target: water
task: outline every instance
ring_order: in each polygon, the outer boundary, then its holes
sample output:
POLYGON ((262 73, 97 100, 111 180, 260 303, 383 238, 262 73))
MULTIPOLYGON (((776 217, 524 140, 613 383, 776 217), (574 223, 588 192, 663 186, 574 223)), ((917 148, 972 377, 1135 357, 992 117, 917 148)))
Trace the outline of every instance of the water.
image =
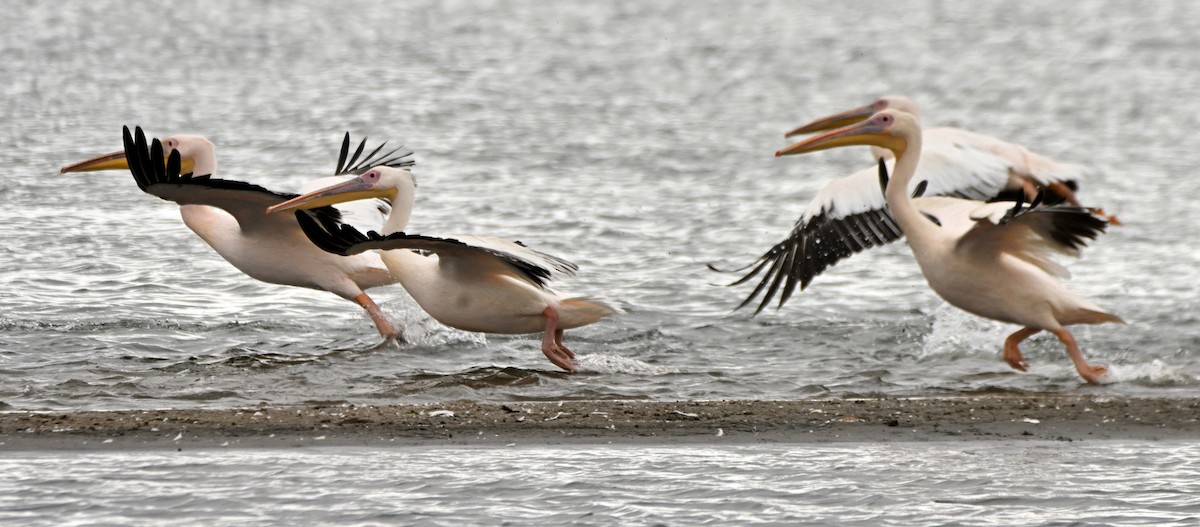
POLYGON ((444 448, 248 450, 92 454, 84 458, 56 451, 0 459, 6 477, 0 483, 0 520, 24 525, 145 524, 168 517, 171 525, 615 525, 904 525, 1022 526, 1031 525, 1193 525, 1200 520, 1200 447, 1193 443, 1130 444, 1100 443, 1084 448, 1062 443, 1008 444, 981 442, 812 445, 721 445, 688 447, 576 446, 509 447, 499 452, 489 448, 444 448))
POLYGON ((1188 2, 1160 3, 1114 17, 1108 3, 955 6, 932 2, 904 8, 783 3, 615 5, 583 2, 550 10, 536 3, 469 5, 433 2, 396 9, 371 5, 128 5, 99 2, 56 8, 29 6, 0 14, 5 104, 0 109, 0 194, 7 206, 0 213, 0 408, 41 409, 227 406, 312 400, 394 404, 462 398, 500 400, 587 398, 798 398, 826 395, 1084 391, 1136 396, 1191 395, 1200 374, 1195 203, 1199 182, 1187 175, 1200 161, 1188 134, 1200 114, 1185 87, 1200 85, 1200 36, 1185 24, 1197 8, 1188 2), (1129 224, 1104 236, 1074 266, 1071 287, 1131 322, 1129 326, 1080 327, 1078 337, 1090 358, 1111 365, 1116 384, 1082 387, 1057 340, 1042 334, 1027 345, 1032 372, 1016 373, 997 359, 1000 342, 1014 328, 976 319, 944 306, 926 287, 903 244, 857 256, 835 267, 783 309, 755 317, 731 310, 749 289, 729 289, 704 263, 745 264, 784 235, 820 183, 866 164, 861 150, 775 160, 782 131, 819 114, 863 103, 881 93, 908 93, 924 104, 928 122, 962 126, 1022 142, 1054 158, 1097 166, 1103 173, 1083 186, 1084 201, 1103 205, 1129 224), (182 226, 174 206, 139 193, 125 174, 57 175, 58 166, 117 148, 123 124, 141 124, 152 133, 199 132, 214 138, 223 175, 289 191, 333 166, 342 131, 403 142, 417 151, 418 198, 412 230, 429 234, 476 233, 511 237, 578 262, 583 271, 561 288, 611 300, 627 314, 569 333, 567 343, 583 356, 583 375, 560 375, 542 356, 533 337, 486 337, 449 330, 429 321, 398 287, 375 290, 386 310, 417 338, 415 346, 383 349, 360 309, 329 294, 258 283, 240 274, 182 226))
MULTIPOLYGON (((674 399, 790 399, 832 396, 1031 392, 1191 398, 1200 382, 1200 253, 1193 249, 1200 211, 1194 131, 1200 124, 1199 5, 1181 1, 1130 6, 1109 1, 944 3, 930 0, 916 3, 720 2, 412 2, 400 7, 369 2, 28 4, 0 11, 0 249, 0 408, 48 410, 234 406, 304 402, 402 403, 450 400, 674 399), (882 93, 908 94, 924 105, 926 122, 963 127, 1020 142, 1053 158, 1099 167, 1080 195, 1127 222, 1100 238, 1072 268, 1072 288, 1128 320, 1129 326, 1080 327, 1076 333, 1088 357, 1111 366, 1113 384, 1083 386, 1056 341, 1043 335, 1026 344, 1030 373, 1015 373, 998 359, 1000 341, 1011 329, 946 308, 925 286, 905 246, 896 245, 840 263, 784 308, 759 315, 729 311, 749 290, 728 288, 704 263, 745 264, 783 236, 822 182, 865 166, 860 150, 774 160, 782 132, 814 116, 867 102, 882 93), (138 192, 126 174, 58 175, 59 166, 118 148, 124 124, 140 124, 153 134, 199 132, 215 140, 222 175, 286 191, 332 169, 342 131, 402 142, 417 151, 419 187, 411 229, 426 234, 465 233, 507 236, 580 263, 581 274, 560 287, 610 300, 627 313, 567 334, 585 370, 573 376, 557 372, 539 353, 537 337, 486 337, 444 329, 424 316, 397 287, 373 293, 417 342, 405 347, 380 346, 371 324, 358 308, 329 294, 257 283, 238 273, 183 227, 173 206, 138 192)), ((1153 445, 1090 446, 1082 455, 1098 458, 1124 447, 1151 461, 1160 450, 1153 445)), ((247 454, 252 473, 278 471, 274 453, 247 454)), ((760 451, 750 447, 721 454, 749 460, 760 451)), ((217 457, 207 457, 214 486, 221 480, 217 457)), ((615 450, 608 455, 631 461, 641 454, 615 450)), ((1169 480, 1186 474, 1154 463, 1169 480)), ((122 458, 95 458, 99 466, 121 465, 122 458)))

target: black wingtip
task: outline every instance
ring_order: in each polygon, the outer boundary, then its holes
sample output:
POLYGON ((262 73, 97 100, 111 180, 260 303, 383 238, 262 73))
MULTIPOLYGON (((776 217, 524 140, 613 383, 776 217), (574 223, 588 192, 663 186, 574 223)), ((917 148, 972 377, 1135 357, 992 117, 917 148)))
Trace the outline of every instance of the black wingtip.
POLYGON ((884 160, 881 156, 878 161, 879 184, 882 192, 886 193, 886 191, 889 181, 889 177, 887 169, 884 160))
POLYGON ((917 198, 923 196, 927 190, 928 182, 927 180, 923 180, 918 183, 912 194, 912 198, 917 198))
POLYGON ((345 167, 345 162, 348 154, 350 141, 350 134, 348 130, 344 136, 340 151, 335 174, 342 174, 345 167))
POLYGON ((384 152, 387 141, 382 142, 368 153, 364 155, 367 147, 367 137, 361 140, 353 154, 350 153, 351 138, 349 132, 345 132, 339 154, 335 175, 359 175, 376 166, 386 166, 396 168, 407 168, 415 165, 415 160, 408 158, 414 154, 412 150, 404 151, 403 145, 384 152))

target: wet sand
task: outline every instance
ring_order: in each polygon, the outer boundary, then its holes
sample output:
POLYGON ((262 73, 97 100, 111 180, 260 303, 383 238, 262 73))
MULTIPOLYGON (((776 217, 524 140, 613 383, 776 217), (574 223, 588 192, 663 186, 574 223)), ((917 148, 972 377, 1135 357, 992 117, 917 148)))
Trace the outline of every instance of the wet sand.
POLYGON ((1200 399, 1135 399, 1083 396, 1006 395, 998 396, 779 401, 715 401, 649 402, 637 401, 483 402, 457 401, 425 405, 363 406, 347 404, 337 405, 260 406, 255 408, 54 412, 0 412, 0 450, 173 448, 425 445, 522 445, 584 443, 629 443, 642 444, 699 443, 1038 440, 1080 441, 1114 439, 1200 439, 1200 399))

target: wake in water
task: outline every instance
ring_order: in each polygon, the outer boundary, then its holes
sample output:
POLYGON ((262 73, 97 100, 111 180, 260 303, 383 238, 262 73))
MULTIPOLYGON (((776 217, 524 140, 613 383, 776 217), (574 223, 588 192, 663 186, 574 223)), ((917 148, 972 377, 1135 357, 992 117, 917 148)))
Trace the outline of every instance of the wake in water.
POLYGON ((1185 373, 1177 367, 1170 365, 1159 359, 1155 359, 1149 363, 1144 364, 1122 365, 1110 364, 1108 372, 1105 378, 1106 383, 1121 383, 1128 382, 1137 383, 1149 386, 1183 386, 1200 384, 1200 378, 1185 373))
POLYGON ((613 374, 654 375, 664 375, 680 373, 679 369, 667 366, 657 366, 638 360, 621 356, 602 353, 586 355, 576 354, 575 364, 579 372, 613 374))

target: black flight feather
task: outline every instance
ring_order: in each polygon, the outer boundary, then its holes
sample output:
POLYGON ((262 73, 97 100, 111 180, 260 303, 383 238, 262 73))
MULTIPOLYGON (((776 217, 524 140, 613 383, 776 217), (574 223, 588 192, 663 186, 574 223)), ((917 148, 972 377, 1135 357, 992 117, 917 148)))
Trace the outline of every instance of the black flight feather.
MULTIPOLYGON (((392 240, 418 240, 470 248, 491 254, 517 270, 539 287, 546 287, 548 282, 552 277, 552 270, 524 258, 502 251, 469 244, 456 239, 435 237, 398 232, 383 236, 372 230, 365 234, 350 225, 342 223, 337 219, 313 214, 311 210, 296 211, 296 218, 302 230, 315 245, 325 251, 341 255, 356 254, 369 248, 355 247, 365 243, 384 242, 392 240)), ((543 257, 558 271, 570 274, 577 270, 577 266, 565 260, 538 252, 543 257)))
POLYGON ((878 160, 879 174, 879 180, 881 191, 885 193, 889 182, 889 177, 885 163, 884 158, 880 157, 878 160))
MULTIPOLYGON (((194 176, 190 174, 181 174, 182 161, 178 151, 171 151, 164 164, 164 148, 158 138, 148 142, 144 132, 138 125, 132 134, 127 126, 123 126, 124 149, 131 174, 140 189, 149 193, 150 187, 157 185, 189 185, 214 189, 262 193, 282 202, 296 197, 300 194, 273 191, 257 185, 241 181, 213 178, 209 175, 194 176)), ((340 221, 341 214, 336 208, 328 206, 310 210, 315 215, 340 221)))
POLYGON ((382 165, 398 168, 406 168, 414 165, 415 161, 408 158, 414 153, 410 151, 396 154, 404 149, 403 145, 381 154, 380 153, 388 142, 384 141, 364 157, 362 153, 366 147, 366 137, 361 141, 352 158, 349 153, 351 141, 349 132, 346 132, 340 150, 335 175, 363 174, 373 167, 382 165))

